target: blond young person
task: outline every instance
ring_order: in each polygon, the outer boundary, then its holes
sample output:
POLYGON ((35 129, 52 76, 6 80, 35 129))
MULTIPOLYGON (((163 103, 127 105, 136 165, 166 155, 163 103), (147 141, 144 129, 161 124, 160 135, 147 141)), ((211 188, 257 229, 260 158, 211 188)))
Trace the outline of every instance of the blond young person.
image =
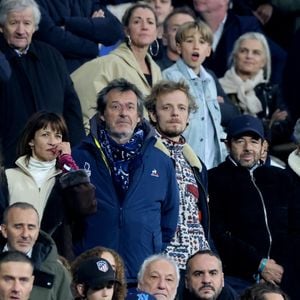
POLYGON ((180 26, 176 34, 176 41, 177 49, 180 54, 180 58, 175 64, 163 71, 163 77, 169 80, 177 81, 184 80, 188 85, 199 109, 191 114, 189 125, 183 134, 188 142, 196 153, 204 162, 209 169, 217 165, 225 159, 226 153, 226 148, 222 141, 225 135, 221 123, 221 116, 219 104, 217 98, 217 92, 215 80, 205 69, 202 65, 206 58, 210 55, 213 38, 212 30, 202 21, 188 22, 180 26))

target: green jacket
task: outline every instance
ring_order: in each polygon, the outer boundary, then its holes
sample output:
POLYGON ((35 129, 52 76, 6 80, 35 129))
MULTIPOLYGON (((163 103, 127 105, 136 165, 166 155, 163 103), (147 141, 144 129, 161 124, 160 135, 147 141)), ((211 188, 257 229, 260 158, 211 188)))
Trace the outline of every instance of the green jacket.
POLYGON ((34 273, 35 277, 33 289, 31 293, 30 300, 69 300, 73 299, 70 287, 71 281, 71 277, 66 269, 59 260, 57 250, 54 242, 50 236, 42 231, 41 230, 39 236, 33 248, 32 257, 35 267, 34 273))

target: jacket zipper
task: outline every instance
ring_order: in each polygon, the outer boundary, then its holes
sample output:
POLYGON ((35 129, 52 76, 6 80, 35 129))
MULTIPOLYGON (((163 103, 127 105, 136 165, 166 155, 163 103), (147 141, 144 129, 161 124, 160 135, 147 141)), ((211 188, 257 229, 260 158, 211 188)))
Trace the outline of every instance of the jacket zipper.
POLYGON ((251 179, 251 180, 254 186, 258 193, 262 204, 264 216, 265 223, 269 238, 269 247, 267 255, 267 258, 270 259, 270 254, 272 246, 272 237, 268 221, 268 218, 265 204, 263 196, 259 188, 256 184, 255 182, 255 178, 253 174, 253 170, 251 170, 249 171, 251 179))

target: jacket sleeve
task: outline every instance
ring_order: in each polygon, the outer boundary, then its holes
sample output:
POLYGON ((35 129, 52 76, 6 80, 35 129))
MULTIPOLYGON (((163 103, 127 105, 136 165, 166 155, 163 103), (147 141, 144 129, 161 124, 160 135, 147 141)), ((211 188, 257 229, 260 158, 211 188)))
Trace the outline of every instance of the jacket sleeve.
POLYGON ((53 299, 60 300, 72 300, 74 299, 72 295, 71 288, 71 276, 68 270, 64 267, 60 261, 58 261, 57 266, 55 280, 55 288, 54 286, 55 295, 53 295, 53 299))
POLYGON ((0 54, 0 79, 1 81, 5 81, 8 80, 11 74, 11 69, 9 63, 6 58, 4 54, 1 51, 0 54))
POLYGON ((63 24, 56 24, 50 16, 44 7, 40 6, 41 14, 41 20, 39 26, 39 30, 35 33, 37 38, 51 45, 56 48, 65 56, 75 57, 80 57, 95 58, 98 54, 98 44, 95 42, 83 37, 79 36, 68 31, 63 28, 63 24))
POLYGON ((91 18, 81 17, 69 17, 65 18, 65 30, 77 36, 90 40, 94 42, 103 44, 107 46, 112 45, 123 38, 123 31, 122 26, 118 19, 107 9, 104 7, 100 7, 104 12, 104 17, 91 18))
POLYGON ((64 85, 65 90, 64 99, 63 116, 66 122, 68 129, 71 146, 74 146, 80 142, 85 136, 85 132, 84 132, 82 112, 79 99, 73 85, 73 83, 68 72, 65 61, 61 55, 59 55, 60 59, 61 71, 64 75, 64 85))
POLYGON ((178 221, 179 205, 179 193, 178 186, 175 174, 175 168, 171 159, 170 158, 169 169, 169 175, 167 176, 168 180, 167 185, 168 183, 168 191, 167 196, 163 204, 161 211, 161 229, 162 233, 163 251, 167 246, 169 242, 170 242, 174 235, 176 230, 178 221))
POLYGON ((7 178, 5 174, 4 168, 0 168, 0 220, 1 224, 3 220, 3 213, 6 208, 9 204, 9 193, 8 189, 7 178))
POLYGON ((88 214, 95 213, 97 208, 97 204, 95 196, 95 187, 90 183, 90 179, 84 170, 74 170, 64 174, 60 178, 60 182, 63 192, 65 203, 69 216, 75 221, 79 218, 88 214))

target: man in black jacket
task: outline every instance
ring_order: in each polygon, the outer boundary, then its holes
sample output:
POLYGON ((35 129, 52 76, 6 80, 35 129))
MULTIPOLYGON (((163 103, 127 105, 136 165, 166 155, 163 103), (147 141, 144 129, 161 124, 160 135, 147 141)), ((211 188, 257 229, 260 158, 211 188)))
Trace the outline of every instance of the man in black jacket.
POLYGON ((284 268, 286 264, 287 254, 288 234, 288 208, 292 190, 289 178, 281 169, 262 164, 260 159, 263 151, 264 131, 261 121, 253 116, 244 115, 231 120, 228 129, 227 143, 230 154, 225 161, 209 172, 209 188, 211 215, 211 223, 212 235, 224 264, 225 274, 245 280, 239 287, 244 287, 253 283, 254 278, 259 281, 261 279, 278 284, 282 283, 284 268))
POLYGON ((197 300, 233 300, 237 299, 237 295, 232 289, 232 288, 224 283, 224 275, 223 271, 222 262, 220 258, 217 254, 210 250, 200 250, 191 256, 188 260, 186 266, 186 276, 185 280, 186 284, 187 292, 184 299, 197 300))
POLYGON ((34 0, 3 0, 0 4, 0 28, 2 32, 0 36, 0 48, 10 65, 11 74, 7 81, 0 81, 0 147, 2 151, 3 159, 3 163, 5 167, 13 166, 16 156, 16 146, 18 138, 28 118, 34 113, 41 110, 45 110, 63 115, 70 133, 70 140, 72 145, 79 143, 84 136, 83 122, 81 109, 78 97, 75 91, 63 58, 56 50, 48 45, 32 39, 33 34, 37 30, 40 19, 40 12, 38 7, 34 0))

